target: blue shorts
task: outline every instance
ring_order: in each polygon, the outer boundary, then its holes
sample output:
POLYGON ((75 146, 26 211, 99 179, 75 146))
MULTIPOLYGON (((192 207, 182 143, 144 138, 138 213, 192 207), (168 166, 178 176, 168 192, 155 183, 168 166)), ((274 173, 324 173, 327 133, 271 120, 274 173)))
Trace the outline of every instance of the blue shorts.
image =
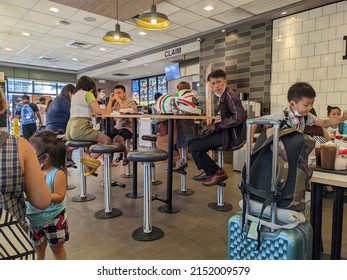
POLYGON ((47 241, 49 245, 58 246, 62 245, 69 240, 69 233, 68 229, 67 216, 64 210, 53 219, 53 221, 41 227, 30 228, 30 238, 33 244, 37 246, 41 244, 45 241, 47 241))

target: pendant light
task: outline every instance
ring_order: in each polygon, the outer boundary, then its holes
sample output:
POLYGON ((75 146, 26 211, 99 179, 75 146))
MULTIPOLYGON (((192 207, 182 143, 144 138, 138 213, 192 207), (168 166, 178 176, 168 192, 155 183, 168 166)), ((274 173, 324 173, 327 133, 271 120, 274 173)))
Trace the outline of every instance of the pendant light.
POLYGON ((156 6, 154 4, 154 0, 153 0, 153 4, 151 7, 151 11, 140 15, 136 23, 137 26, 143 29, 150 30, 163 30, 167 28, 171 25, 171 23, 167 16, 165 14, 157 12, 156 10, 156 6))
POLYGON ((104 41, 116 44, 127 44, 132 42, 132 39, 128 33, 120 31, 120 26, 118 22, 118 0, 116 1, 117 9, 117 22, 115 26, 115 31, 107 31, 103 38, 104 41))

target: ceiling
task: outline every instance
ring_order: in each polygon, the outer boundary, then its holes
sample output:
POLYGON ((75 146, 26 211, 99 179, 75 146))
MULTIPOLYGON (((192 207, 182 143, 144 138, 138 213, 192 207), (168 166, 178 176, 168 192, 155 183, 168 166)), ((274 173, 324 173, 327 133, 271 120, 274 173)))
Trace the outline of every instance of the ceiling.
MULTIPOLYGON (((119 0, 117 13, 116 0, 4 0, 0 0, 0 65, 34 68, 80 74, 87 73, 98 79, 115 80, 128 79, 163 73, 163 67, 172 62, 168 59, 153 56, 153 54, 165 50, 193 42, 209 33, 214 32, 261 18, 272 19, 282 17, 280 13, 285 6, 289 14, 297 12, 338 1, 320 0, 191 0, 156 0, 157 11, 166 14, 173 24, 167 29, 162 31, 145 31, 146 35, 138 35, 142 30, 135 26, 135 20, 138 15, 148 11, 154 1, 148 0, 119 0), (122 31, 130 34, 134 42, 128 45, 118 45, 104 42, 102 38, 107 31, 114 30, 117 22, 117 17, 122 31), (203 9, 208 3, 215 8, 208 12, 203 9), (57 13, 49 11, 52 6, 61 10, 57 13), (113 75, 118 73, 127 74, 126 76, 113 75), (121 63, 122 58, 130 61, 121 63), (30 33, 26 37, 23 32, 30 33)), ((184 59, 198 57, 199 51, 193 48, 191 52, 185 54, 184 59)), ((183 57, 172 57, 177 60, 183 57)))

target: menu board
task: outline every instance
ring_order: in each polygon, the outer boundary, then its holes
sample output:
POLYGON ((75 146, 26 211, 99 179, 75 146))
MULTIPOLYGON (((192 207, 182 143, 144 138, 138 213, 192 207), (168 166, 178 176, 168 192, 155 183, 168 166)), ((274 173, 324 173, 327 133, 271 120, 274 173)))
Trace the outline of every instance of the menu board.
POLYGON ((139 106, 147 106, 148 104, 148 87, 147 78, 143 79, 140 79, 140 99, 139 106))
POLYGON ((159 92, 163 94, 169 93, 167 91, 167 83, 165 75, 161 75, 163 76, 158 76, 158 87, 157 92, 159 92))
POLYGON ((150 77, 148 80, 149 87, 148 88, 148 98, 149 104, 154 103, 154 95, 157 91, 157 78, 155 77, 150 77))
POLYGON ((137 78, 136 80, 132 80, 131 82, 132 94, 132 98, 138 105, 139 103, 140 89, 139 85, 139 81, 137 78))

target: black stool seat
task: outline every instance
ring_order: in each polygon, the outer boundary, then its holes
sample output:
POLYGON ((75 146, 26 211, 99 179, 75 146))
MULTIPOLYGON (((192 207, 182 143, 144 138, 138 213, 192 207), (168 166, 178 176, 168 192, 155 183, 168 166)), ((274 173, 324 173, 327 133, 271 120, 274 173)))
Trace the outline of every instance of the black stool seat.
POLYGON ((157 139, 158 135, 156 134, 152 134, 148 135, 144 135, 142 136, 142 140, 147 141, 151 141, 155 142, 157 139))
POLYGON ((166 151, 159 149, 155 149, 151 148, 149 149, 145 149, 135 150, 131 152, 128 153, 128 158, 130 161, 139 162, 153 162, 166 160, 168 158, 168 154, 166 151))
POLYGON ((75 140, 77 141, 73 140, 70 140, 66 142, 66 146, 69 147, 88 147, 92 145, 97 143, 98 142, 92 141, 85 141, 75 140))
POLYGON ((102 144, 97 144, 93 145, 90 147, 90 151, 93 153, 110 153, 123 152, 124 150, 124 146, 120 144, 116 143, 112 144, 108 144, 110 145, 102 144))

